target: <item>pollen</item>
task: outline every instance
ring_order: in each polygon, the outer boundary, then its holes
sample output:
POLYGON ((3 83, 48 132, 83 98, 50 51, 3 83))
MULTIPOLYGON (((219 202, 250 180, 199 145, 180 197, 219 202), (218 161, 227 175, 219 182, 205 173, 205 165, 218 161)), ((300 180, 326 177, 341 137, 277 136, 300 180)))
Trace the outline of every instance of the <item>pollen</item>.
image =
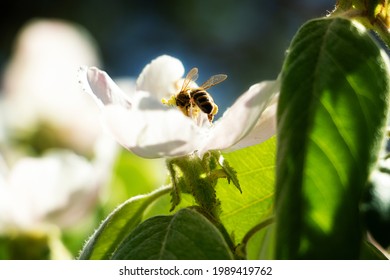
POLYGON ((168 99, 162 98, 161 100, 162 104, 170 106, 176 106, 176 99, 175 95, 173 95, 168 99))

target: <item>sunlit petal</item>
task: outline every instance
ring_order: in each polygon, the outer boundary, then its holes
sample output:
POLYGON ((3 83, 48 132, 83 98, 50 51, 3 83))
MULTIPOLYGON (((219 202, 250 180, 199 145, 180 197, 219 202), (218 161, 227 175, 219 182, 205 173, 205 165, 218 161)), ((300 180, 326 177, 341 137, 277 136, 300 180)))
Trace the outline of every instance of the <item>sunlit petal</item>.
POLYGON ((8 214, 7 219, 0 220, 0 226, 12 225, 21 228, 30 228, 46 221, 50 214, 56 213, 56 224, 67 225, 72 224, 85 214, 86 211, 93 205, 97 198, 96 192, 97 188, 96 175, 92 166, 86 159, 75 154, 72 152, 63 150, 61 151, 53 151, 39 158, 26 157, 18 161, 12 169, 6 181, 7 196, 5 199, 11 202, 6 210, 8 214), (64 212, 68 214, 74 208, 78 209, 66 220, 60 218, 64 212))
POLYGON ((79 68, 79 80, 82 86, 84 91, 90 95, 100 107, 111 104, 119 104, 125 107, 131 108, 131 103, 128 96, 126 96, 113 80, 109 76, 106 72, 99 69, 95 67, 88 67, 84 66, 79 68))
POLYGON ((103 113, 103 119, 108 130, 119 143, 139 156, 147 158, 172 157, 188 154, 194 151, 200 145, 202 138, 202 130, 190 119, 186 117, 178 110, 164 107, 163 104, 153 103, 154 98, 148 97, 143 97, 139 103, 140 108, 144 106, 144 110, 127 110, 120 106, 111 105, 104 108, 103 113))
POLYGON ((265 141, 271 137, 276 134, 276 121, 277 99, 278 96, 275 96, 270 104, 262 114, 260 118, 249 134, 244 137, 237 143, 231 147, 225 150, 228 151, 232 151, 236 150, 261 143, 265 141))
POLYGON ((121 96, 121 92, 106 73, 95 68, 88 69, 85 76, 90 93, 97 100, 103 112, 103 121, 107 129, 118 142, 131 151, 142 157, 148 158, 181 156, 195 152, 201 157, 209 150, 233 150, 256 144, 266 140, 275 133, 275 126, 276 96, 279 90, 279 80, 259 83, 253 86, 237 100, 214 125, 209 123, 207 115, 200 112, 188 113, 190 117, 184 116, 183 112, 174 106, 172 95, 178 92, 183 79, 184 68, 181 62, 177 59, 164 54, 154 60, 144 68, 136 83, 136 89, 131 99, 131 106, 126 98, 113 99, 113 91, 118 92, 115 96, 121 96))
MULTIPOLYGON (((59 19, 51 19, 37 18, 25 23, 16 35, 13 51, 2 72, 2 99, 6 105, 1 110, 3 123, 15 134, 26 137, 37 129, 41 131, 42 125, 50 125, 51 133, 57 139, 61 138, 61 145, 74 149, 81 154, 91 154, 91 148, 101 132, 100 125, 95 121, 98 113, 97 107, 88 95, 82 94, 82 90, 75 77, 80 64, 91 65, 100 65, 97 46, 88 31, 77 24, 59 19)), ((41 144, 47 141, 42 139, 41 144)))
POLYGON ((167 55, 163 55, 155 59, 149 64, 144 68, 137 81, 137 90, 145 91, 149 93, 159 100, 163 98, 168 98, 178 90, 177 86, 179 81, 184 74, 184 69, 183 65, 180 60, 167 55))
POLYGON ((254 85, 235 102, 232 107, 228 109, 220 120, 216 122, 211 132, 209 137, 206 141, 204 146, 199 151, 199 155, 201 156, 208 150, 224 150, 236 144, 245 137, 250 134, 253 129, 258 122, 262 114, 268 107, 279 90, 279 81, 269 81, 260 83, 254 85))

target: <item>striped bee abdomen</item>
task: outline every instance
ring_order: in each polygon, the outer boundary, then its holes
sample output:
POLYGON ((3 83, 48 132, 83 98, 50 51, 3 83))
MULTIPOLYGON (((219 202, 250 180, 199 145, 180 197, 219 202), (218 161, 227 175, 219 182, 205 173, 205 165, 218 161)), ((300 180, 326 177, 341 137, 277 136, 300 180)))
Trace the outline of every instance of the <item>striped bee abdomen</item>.
POLYGON ((201 89, 196 89, 191 92, 191 97, 193 100, 193 101, 204 113, 209 114, 213 111, 214 106, 213 105, 213 101, 211 97, 205 90, 201 89))

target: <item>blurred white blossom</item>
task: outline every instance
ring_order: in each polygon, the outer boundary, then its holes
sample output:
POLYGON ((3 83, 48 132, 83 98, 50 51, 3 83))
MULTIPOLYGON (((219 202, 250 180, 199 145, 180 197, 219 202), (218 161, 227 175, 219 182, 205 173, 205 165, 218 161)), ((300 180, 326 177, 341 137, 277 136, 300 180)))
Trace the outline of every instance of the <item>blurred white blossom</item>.
POLYGON ((36 228, 44 227, 47 222, 54 219, 54 223, 60 226, 68 226, 83 217, 86 213, 94 204, 98 195, 96 186, 98 183, 94 167, 84 158, 77 155, 70 151, 61 150, 50 152, 41 157, 26 157, 17 161, 12 168, 2 174, 3 175, 0 179, 0 231, 11 228, 23 230, 30 230, 36 228))
POLYGON ((89 34, 81 27, 64 21, 56 20, 33 20, 21 30, 16 40, 13 54, 5 70, 3 81, 3 104, 1 110, 1 118, 5 119, 6 128, 14 133, 24 133, 32 130, 42 123, 54 129, 54 133, 58 133, 64 143, 80 152, 89 151, 94 144, 101 130, 95 118, 97 111, 92 101, 80 93, 80 88, 77 82, 77 69, 81 62, 96 65, 100 64, 96 46, 89 34))
POLYGON ((96 45, 87 32, 79 26, 64 21, 39 19, 31 21, 21 31, 17 38, 14 52, 5 70, 0 113, 0 233, 6 233, 11 229, 25 231, 44 227, 45 223, 63 227, 75 225, 88 215, 99 201, 99 194, 110 178, 111 171, 117 148, 116 144, 104 134, 97 119, 99 111, 91 100, 83 94, 77 81, 77 70, 80 63, 100 64, 96 45), (30 153, 37 144, 43 149, 37 153, 30 153), (21 140, 25 141, 20 144, 15 142, 21 140))

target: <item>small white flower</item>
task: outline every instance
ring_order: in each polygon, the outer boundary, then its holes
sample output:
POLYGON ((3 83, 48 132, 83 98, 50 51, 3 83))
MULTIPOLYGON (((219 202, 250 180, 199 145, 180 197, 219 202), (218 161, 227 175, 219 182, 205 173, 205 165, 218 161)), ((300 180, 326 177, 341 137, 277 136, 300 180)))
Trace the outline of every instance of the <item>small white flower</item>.
POLYGON ((98 52, 94 43, 87 32, 80 27, 69 22, 58 20, 35 19, 31 21, 23 27, 16 40, 14 51, 4 70, 0 116, 8 132, 20 135, 28 133, 43 123, 49 125, 57 135, 60 135, 62 142, 82 154, 88 154, 102 131, 95 119, 99 112, 91 99, 83 95, 75 77, 75 72, 81 63, 92 64, 99 64, 98 52))
POLYGON ((29 230, 39 228, 49 223, 53 223, 59 226, 68 226, 73 225, 82 218, 95 205, 98 195, 98 190, 96 186, 99 184, 99 178, 96 178, 96 169, 84 158, 66 150, 59 150, 50 152, 39 158, 27 157, 20 159, 8 170, 1 166, 0 181, 0 233, 3 233, 10 229, 29 230))
MULTIPOLYGON (((128 95, 124 94, 107 74, 95 67, 81 67, 79 74, 80 81, 86 92, 90 94, 101 108, 103 121, 108 130, 120 144, 141 157, 150 158, 182 156, 196 152, 200 158, 209 150, 233 150, 260 143, 273 135, 276 130, 275 126, 276 102, 279 89, 279 81, 269 81, 256 84, 250 87, 224 114, 221 118, 211 125, 196 121, 184 115, 178 108, 166 106, 160 101, 164 98, 168 99, 179 91, 184 73, 184 67, 178 59, 164 55, 157 58, 146 66, 138 78, 136 90, 128 95)), ((206 120, 208 115, 200 113, 206 120)))
POLYGON ((97 119, 99 115, 99 111, 93 101, 87 96, 83 95, 75 75, 80 63, 99 64, 96 47, 86 31, 76 25, 60 20, 44 20, 38 19, 27 23, 17 37, 15 50, 5 69, 0 99, 0 144, 2 148, 0 154, 0 233, 9 234, 9 228, 28 230, 39 227, 43 224, 53 224, 63 227, 73 226, 90 215, 100 198, 100 192, 104 190, 111 175, 111 171, 117 151, 117 144, 104 134, 97 119), (39 157, 30 157, 37 143, 45 148, 39 157), (46 137, 35 137, 35 131, 46 137))

